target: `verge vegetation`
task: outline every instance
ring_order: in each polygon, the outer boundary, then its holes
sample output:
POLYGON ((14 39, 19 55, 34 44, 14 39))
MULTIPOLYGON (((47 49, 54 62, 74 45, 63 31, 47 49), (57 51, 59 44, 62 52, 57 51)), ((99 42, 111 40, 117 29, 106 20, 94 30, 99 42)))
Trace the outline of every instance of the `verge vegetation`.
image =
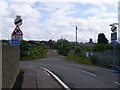
POLYGON ((30 44, 26 41, 21 41, 20 48, 20 59, 23 60, 28 60, 39 59, 44 57, 47 56, 48 48, 44 43, 34 44, 30 44))
POLYGON ((111 43, 108 43, 107 39, 103 40, 102 38, 101 41, 99 39, 99 43, 80 43, 70 42, 64 39, 60 39, 56 42, 55 47, 56 50, 57 48, 58 53, 67 57, 67 60, 70 61, 80 63, 82 64, 97 65, 110 68, 113 68, 119 65, 120 65, 120 59, 119 61, 120 51, 120 45, 118 42, 116 45, 115 50, 116 48, 115 57, 114 56, 113 45, 112 47, 111 43), (115 60, 116 63, 114 63, 113 59, 116 58, 116 62, 115 60), (105 54, 107 55, 104 55, 105 54))

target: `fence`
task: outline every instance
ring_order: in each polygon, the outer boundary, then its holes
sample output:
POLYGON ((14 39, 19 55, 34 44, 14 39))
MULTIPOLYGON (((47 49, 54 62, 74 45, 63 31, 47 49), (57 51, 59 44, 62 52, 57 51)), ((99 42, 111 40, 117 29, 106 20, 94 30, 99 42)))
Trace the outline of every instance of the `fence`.
POLYGON ((106 50, 108 51, 98 51, 100 52, 96 51, 98 52, 93 51, 95 52, 91 51, 93 52, 88 51, 90 52, 84 51, 82 51, 82 54, 89 58, 96 64, 107 65, 118 66, 119 65, 120 67, 120 52, 116 51, 115 52, 110 50, 106 50))

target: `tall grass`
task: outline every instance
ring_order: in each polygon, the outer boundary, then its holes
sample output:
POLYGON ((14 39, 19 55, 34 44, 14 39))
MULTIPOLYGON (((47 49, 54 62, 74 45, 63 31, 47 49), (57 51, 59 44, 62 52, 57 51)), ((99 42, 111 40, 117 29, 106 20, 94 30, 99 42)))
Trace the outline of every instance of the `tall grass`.
POLYGON ((84 64, 92 64, 91 60, 88 58, 84 56, 80 55, 80 53, 75 53, 69 52, 67 56, 67 60, 70 61, 79 63, 84 64))

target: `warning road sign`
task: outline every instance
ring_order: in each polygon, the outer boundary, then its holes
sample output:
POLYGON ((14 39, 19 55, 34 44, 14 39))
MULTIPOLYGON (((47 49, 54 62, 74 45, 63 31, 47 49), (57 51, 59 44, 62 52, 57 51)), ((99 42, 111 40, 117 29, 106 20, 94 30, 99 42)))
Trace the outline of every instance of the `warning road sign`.
POLYGON ((23 35, 22 31, 20 30, 19 26, 16 26, 16 27, 13 32, 11 36, 12 39, 16 38, 21 40, 23 35))

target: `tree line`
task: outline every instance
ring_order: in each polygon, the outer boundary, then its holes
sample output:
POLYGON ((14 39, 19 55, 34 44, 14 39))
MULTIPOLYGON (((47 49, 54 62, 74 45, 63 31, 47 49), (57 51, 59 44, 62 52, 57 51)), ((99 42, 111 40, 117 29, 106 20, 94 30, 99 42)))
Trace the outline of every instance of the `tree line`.
MULTIPOLYGON (((51 39, 48 41, 32 41, 22 40, 20 46, 19 45, 20 49, 20 58, 23 59, 35 59, 45 57, 47 54, 48 49, 57 49, 57 51, 59 54, 67 56, 70 52, 74 52, 77 53, 83 51, 100 51, 109 50, 113 50, 113 47, 104 34, 105 33, 102 33, 98 34, 98 36, 97 43, 94 43, 94 45, 89 45, 77 43, 74 42, 74 43, 67 41, 69 40, 64 39, 60 39, 56 41, 52 41, 51 39)), ((116 51, 120 51, 120 44, 118 43, 117 42, 115 49, 116 47, 116 51)), ((9 44, 9 40, 2 40, 2 44, 3 43, 9 44)))

